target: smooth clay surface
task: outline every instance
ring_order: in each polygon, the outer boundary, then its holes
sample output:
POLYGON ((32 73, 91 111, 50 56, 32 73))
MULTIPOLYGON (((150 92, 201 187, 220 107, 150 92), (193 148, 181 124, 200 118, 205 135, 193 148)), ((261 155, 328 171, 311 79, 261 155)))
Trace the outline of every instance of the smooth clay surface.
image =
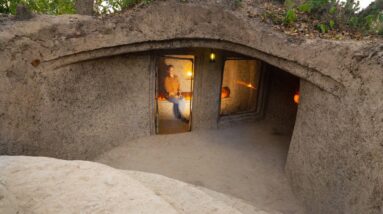
POLYGON ((247 204, 239 199, 228 196, 158 175, 140 172, 119 170, 97 163, 82 161, 68 161, 42 157, 2 156, 0 160, 1 173, 0 178, 0 213, 13 214, 24 214, 79 213, 122 213, 142 213, 181 214, 203 213, 210 214, 217 213, 238 214, 242 213, 269 214, 280 214, 279 212, 262 210, 247 204))

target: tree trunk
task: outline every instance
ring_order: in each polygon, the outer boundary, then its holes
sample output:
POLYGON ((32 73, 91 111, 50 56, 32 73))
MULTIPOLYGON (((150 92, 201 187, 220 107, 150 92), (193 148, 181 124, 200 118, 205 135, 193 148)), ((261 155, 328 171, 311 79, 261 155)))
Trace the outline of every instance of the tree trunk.
POLYGON ((16 17, 15 15, 16 20, 27 20, 32 18, 33 16, 32 12, 28 9, 28 7, 22 4, 18 4, 20 5, 17 5, 16 10, 16 17))
POLYGON ((76 8, 76 12, 77 14, 86 15, 93 15, 93 8, 94 0, 76 0, 75 6, 76 8))

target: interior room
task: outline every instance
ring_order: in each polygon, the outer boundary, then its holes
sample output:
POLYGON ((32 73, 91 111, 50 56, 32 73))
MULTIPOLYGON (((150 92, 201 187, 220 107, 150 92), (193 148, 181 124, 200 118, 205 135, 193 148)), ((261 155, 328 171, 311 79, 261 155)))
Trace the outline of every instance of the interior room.
POLYGON ((224 66, 221 97, 220 114, 221 116, 225 116, 239 114, 255 112, 257 109, 257 100, 258 94, 260 90, 259 85, 260 85, 261 69, 261 63, 259 60, 249 59, 233 58, 229 58, 224 61, 224 66))
POLYGON ((261 60, 226 51, 198 48, 185 50, 161 51, 155 54, 156 63, 154 67, 155 79, 155 102, 153 107, 155 116, 155 134, 173 134, 205 129, 204 125, 208 122, 214 127, 229 127, 249 123, 268 123, 272 128, 274 134, 287 135, 291 137, 294 127, 297 109, 299 102, 299 78, 261 60), (169 75, 169 67, 176 83, 175 93, 171 96, 166 86, 169 75), (177 97, 177 102, 173 101, 171 97, 177 97), (209 90, 203 90, 206 85, 209 86, 209 90), (194 92, 195 85, 198 90, 194 92))
POLYGON ((158 58, 157 70, 156 93, 156 110, 156 134, 171 134, 191 131, 191 116, 192 108, 193 86, 194 66, 193 64, 194 56, 190 55, 167 55, 158 58), (174 77, 169 79, 174 79, 179 86, 175 95, 170 95, 166 88, 167 80, 169 77, 168 68, 171 67, 174 77), (175 104, 168 99, 172 96, 178 98, 179 103, 175 104), (177 118, 175 114, 176 109, 177 107, 181 118, 177 118))

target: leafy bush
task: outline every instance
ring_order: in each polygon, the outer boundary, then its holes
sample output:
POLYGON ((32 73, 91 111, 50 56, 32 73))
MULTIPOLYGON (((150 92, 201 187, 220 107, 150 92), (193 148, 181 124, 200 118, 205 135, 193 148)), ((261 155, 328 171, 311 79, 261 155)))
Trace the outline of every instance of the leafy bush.
POLYGON ((349 21, 356 15, 359 8, 359 3, 354 0, 348 0, 344 2, 340 2, 336 0, 308 0, 302 4, 298 6, 298 10, 305 13, 309 14, 319 20, 321 24, 318 24, 318 29, 323 33, 328 32, 329 29, 334 29, 336 25, 340 29, 344 29, 349 25, 349 21))
POLYGON ((368 7, 364 10, 359 13, 358 16, 351 21, 351 25, 355 28, 359 28, 367 32, 379 34, 383 35, 383 0, 377 0, 374 2, 368 7))
POLYGON ((51 14, 53 15, 68 14, 75 13, 74 0, 0 0, 0 13, 11 14, 15 14, 17 5, 22 3, 22 4, 26 5, 33 11, 37 13, 51 14))
MULTIPOLYGON (((71 14, 75 13, 75 0, 0 0, 0 13, 11 14, 15 14, 17 5, 22 4, 26 5, 29 9, 36 13, 48 14, 53 15, 67 14, 71 14)), ((137 4, 141 3, 146 4, 151 2, 154 0, 95 0, 95 9, 97 13, 103 14, 107 13, 111 13, 125 9, 137 4)))
POLYGON ((292 24, 293 23, 297 20, 297 16, 295 10, 296 9, 289 9, 286 13, 286 15, 284 19, 284 23, 288 25, 288 24, 292 24))
POLYGON ((366 9, 360 12, 359 1, 353 0, 347 0, 343 1, 335 0, 306 0, 301 4, 295 5, 293 0, 285 0, 285 7, 287 7, 286 16, 284 23, 286 24, 290 24, 294 22, 298 19, 296 14, 295 9, 299 12, 298 17, 300 13, 306 14, 312 19, 317 20, 316 29, 322 33, 326 33, 331 30, 346 31, 356 31, 364 33, 372 33, 383 34, 383 0, 377 0, 366 9))

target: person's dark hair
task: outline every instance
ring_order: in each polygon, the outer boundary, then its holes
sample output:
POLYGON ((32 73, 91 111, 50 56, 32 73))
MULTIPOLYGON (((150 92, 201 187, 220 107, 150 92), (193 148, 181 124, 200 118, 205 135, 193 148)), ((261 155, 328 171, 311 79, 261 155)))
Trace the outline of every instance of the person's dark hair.
POLYGON ((170 69, 170 68, 174 68, 174 66, 170 64, 168 65, 167 66, 167 71, 171 70, 170 69))

